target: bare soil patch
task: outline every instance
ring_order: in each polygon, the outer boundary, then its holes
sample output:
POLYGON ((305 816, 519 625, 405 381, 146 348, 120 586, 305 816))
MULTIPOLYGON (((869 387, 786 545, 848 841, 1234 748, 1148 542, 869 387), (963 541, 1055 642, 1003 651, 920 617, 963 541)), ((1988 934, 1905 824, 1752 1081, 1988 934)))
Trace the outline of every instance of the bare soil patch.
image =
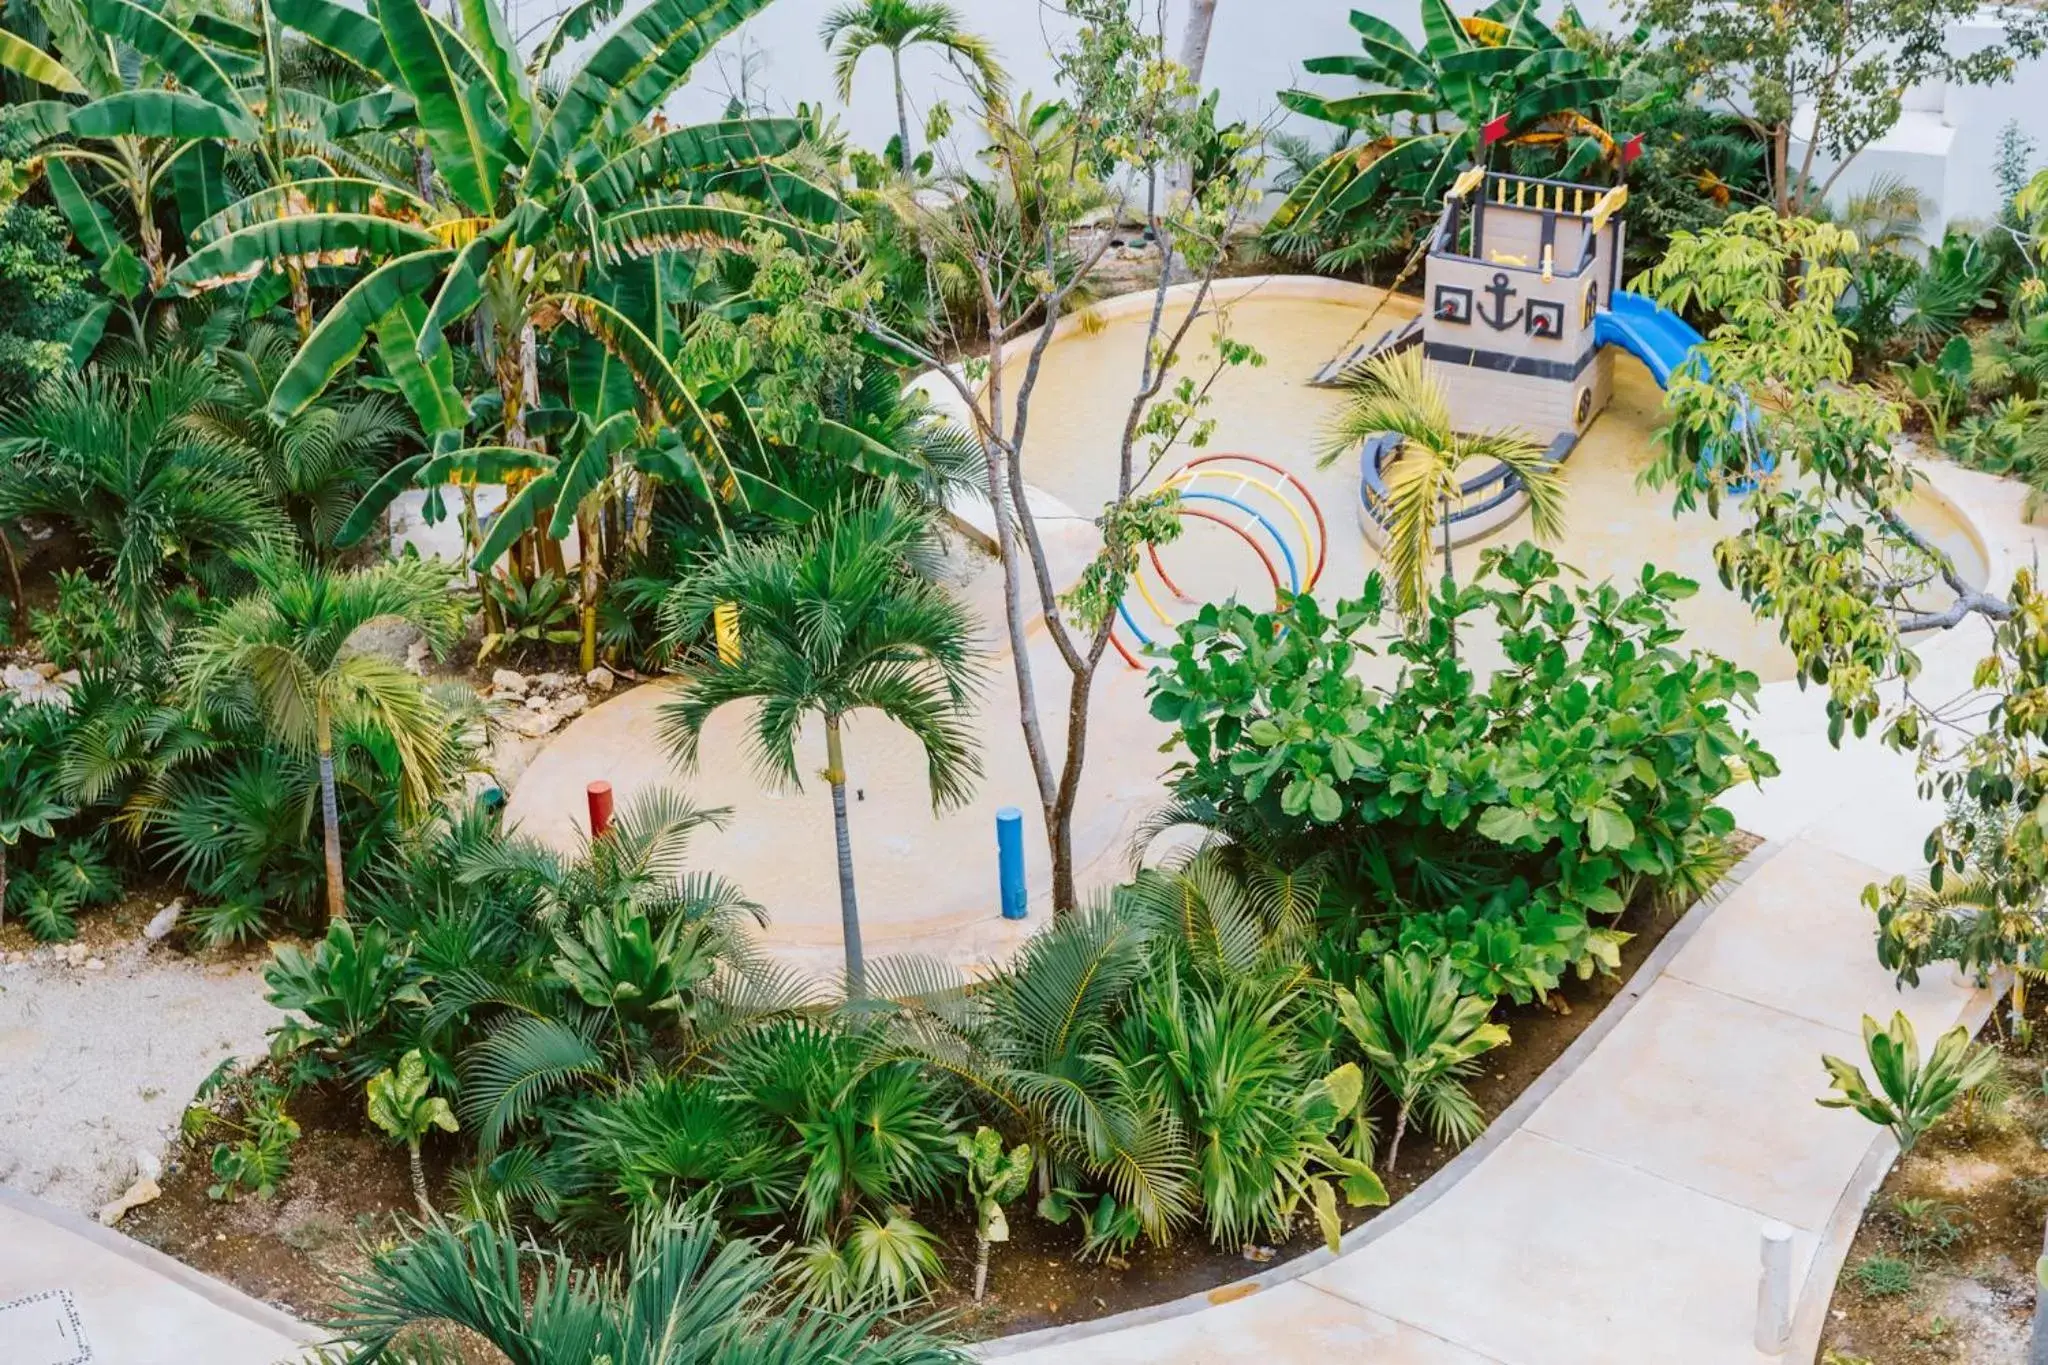
POLYGON ((2048 1211, 2048 1021, 2036 1013, 2031 1044, 1988 1031, 1984 1038, 2003 1053, 2003 1092, 1957 1110, 1896 1164, 1867 1209, 1830 1303, 1822 1360, 1837 1365, 2017 1364, 2024 1361, 2037 1292, 2034 1273, 2048 1211))

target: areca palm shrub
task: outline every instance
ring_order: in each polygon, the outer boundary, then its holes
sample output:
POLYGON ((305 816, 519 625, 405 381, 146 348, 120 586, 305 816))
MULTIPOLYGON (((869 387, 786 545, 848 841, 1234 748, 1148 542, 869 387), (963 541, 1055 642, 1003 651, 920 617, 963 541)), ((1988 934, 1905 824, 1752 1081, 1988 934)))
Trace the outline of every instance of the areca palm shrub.
POLYGON ((132 365, 103 366, 53 382, 0 418, 0 521, 42 515, 65 521, 79 533, 128 629, 161 633, 161 600, 172 587, 195 581, 224 581, 231 555, 251 550, 287 525, 249 478, 236 447, 192 421, 198 411, 221 395, 218 372, 197 356, 149 355, 132 365))
POLYGON ((835 59, 834 74, 839 100, 850 101, 854 76, 861 59, 872 51, 885 51, 889 56, 898 126, 898 168, 907 173, 913 163, 906 88, 902 72, 902 56, 906 49, 921 46, 937 47, 973 81, 977 97, 984 99, 1001 97, 1007 78, 989 43, 966 29, 958 10, 941 0, 853 0, 832 10, 820 26, 820 37, 835 59))
POLYGON ((1440 536, 1445 579, 1451 577, 1450 513, 1459 496, 1462 471, 1488 460, 1506 465, 1527 493, 1532 527, 1540 539, 1555 540, 1563 531, 1564 481, 1542 446, 1510 430, 1467 432, 1455 428, 1444 393, 1419 348, 1375 358, 1351 378, 1344 403, 1321 434, 1320 464, 1327 466, 1377 433, 1392 432, 1401 437, 1400 452, 1386 471, 1388 496, 1381 511, 1386 536, 1383 555, 1400 610, 1412 623, 1421 620, 1429 594, 1428 569, 1440 536))
POLYGON ((864 967, 847 808, 843 726, 850 715, 871 710, 909 730, 923 748, 934 810, 965 802, 982 770, 970 730, 971 708, 983 669, 974 619, 955 597, 916 570, 932 544, 929 524, 891 499, 843 507, 785 536, 737 545, 685 578, 663 606, 668 635, 676 645, 704 638, 721 603, 738 605, 738 657, 706 662, 688 676, 677 699, 662 707, 663 735, 687 767, 697 764, 704 727, 716 712, 732 703, 750 702, 750 749, 763 777, 779 786, 801 787, 797 745, 807 719, 822 722, 826 780, 831 790, 849 996, 862 995, 864 967))
POLYGON ((895 1327, 884 1334, 882 1309, 849 1313, 783 1304, 775 1290, 783 1262, 750 1239, 722 1239, 710 1218, 669 1208, 642 1220, 617 1270, 579 1271, 564 1253, 536 1250, 514 1233, 481 1221, 459 1231, 445 1223, 422 1227, 410 1241, 374 1255, 368 1270, 350 1279, 334 1327, 347 1360, 363 1365, 400 1358, 395 1350, 407 1334, 449 1323, 480 1336, 515 1365, 583 1365, 599 1359, 618 1365, 801 1365, 828 1360, 843 1365, 957 1365, 967 1357, 922 1331, 895 1327))
POLYGON ((317 756, 329 916, 338 920, 346 911, 335 772, 335 737, 338 727, 359 725, 374 729, 396 749, 405 804, 418 812, 437 794, 432 784, 447 737, 444 719, 421 679, 390 659, 348 649, 351 635, 367 624, 399 620, 419 628, 435 651, 445 648, 460 625, 460 605, 448 592, 446 570, 427 561, 400 560, 362 570, 336 571, 282 554, 245 561, 257 590, 225 605, 192 634, 184 647, 183 671, 194 699, 248 708, 280 745, 317 756))

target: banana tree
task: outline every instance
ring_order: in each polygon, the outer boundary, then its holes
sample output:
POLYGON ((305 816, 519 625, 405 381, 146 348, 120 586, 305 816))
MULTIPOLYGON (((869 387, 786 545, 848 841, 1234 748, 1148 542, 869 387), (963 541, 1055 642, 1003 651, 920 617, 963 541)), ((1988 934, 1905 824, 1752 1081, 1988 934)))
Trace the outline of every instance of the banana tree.
MULTIPOLYGON (((278 185, 332 152, 336 131, 371 126, 390 113, 387 103, 338 105, 287 85, 281 77, 281 34, 268 0, 256 0, 245 23, 202 12, 178 20, 131 0, 36 0, 57 52, 48 54, 16 40, 0 49, 0 61, 57 93, 84 101, 43 100, 10 113, 12 124, 35 139, 51 194, 81 244, 95 257, 110 294, 74 340, 73 358, 84 361, 118 298, 131 307, 144 288, 163 289, 173 262, 156 212, 159 196, 168 188, 188 238, 229 205, 228 159, 246 154, 261 182, 278 185), (110 190, 125 212, 116 216, 99 200, 99 189, 110 190), (133 247, 121 225, 133 224, 133 247)), ((291 262, 283 273, 303 334, 311 325, 311 301, 302 262, 291 262)))
MULTIPOLYGON (((271 416, 288 422, 344 370, 395 309, 418 303, 414 354, 425 363, 442 354, 448 329, 474 315, 500 413, 498 439, 473 458, 514 472, 519 489, 537 482, 573 507, 575 501, 538 477, 553 470, 533 418, 541 408, 540 336, 565 327, 559 350, 605 357, 650 425, 677 430, 711 489, 738 498, 730 449, 759 443, 738 392, 728 389, 707 403, 634 310, 621 306, 606 281, 627 260, 741 244, 751 232, 770 232, 798 250, 824 252, 832 245, 821 229, 842 215, 837 196, 776 162, 803 141, 807 125, 796 119, 738 119, 651 132, 642 126, 716 41, 765 5, 768 0, 653 0, 597 47, 551 103, 536 99, 534 74, 593 20, 588 3, 567 13, 529 68, 519 62, 500 9, 488 0, 463 0, 458 29, 409 0, 383 0, 369 17, 328 0, 273 0, 281 19, 311 39, 386 77, 411 110, 431 151, 434 183, 427 195, 373 177, 321 176, 281 185, 227 211, 169 281, 189 293, 232 285, 299 259, 353 264, 362 273, 319 321, 272 391, 271 416), (275 216, 278 201, 292 204, 291 217, 275 216), (528 452, 517 464, 499 451, 528 452)), ((521 511, 529 528, 567 526, 550 505, 521 511)), ((595 428, 616 414, 617 384, 604 405, 581 409, 595 428)), ((445 448, 413 472, 461 470, 445 448)), ((594 620, 595 574, 585 573, 585 620, 594 620)), ((550 534, 536 548, 559 569, 561 552, 550 534)), ((579 458, 570 490, 587 493, 579 458)))
POLYGON ((1354 10, 1349 21, 1360 37, 1361 54, 1313 58, 1303 65, 1312 74, 1354 77, 1373 88, 1337 99, 1293 88, 1279 94, 1286 108, 1364 137, 1344 146, 1303 176, 1271 222, 1276 232, 1320 230, 1366 208, 1380 195, 1410 206, 1432 206, 1463 167, 1482 158, 1489 143, 1562 146, 1559 175, 1575 176, 1618 154, 1601 122, 1600 109, 1614 94, 1619 82, 1596 71, 1586 55, 1568 48, 1560 36, 1537 17, 1535 0, 1505 0, 1462 18, 1443 0, 1420 0, 1424 44, 1417 49, 1393 24, 1354 10))

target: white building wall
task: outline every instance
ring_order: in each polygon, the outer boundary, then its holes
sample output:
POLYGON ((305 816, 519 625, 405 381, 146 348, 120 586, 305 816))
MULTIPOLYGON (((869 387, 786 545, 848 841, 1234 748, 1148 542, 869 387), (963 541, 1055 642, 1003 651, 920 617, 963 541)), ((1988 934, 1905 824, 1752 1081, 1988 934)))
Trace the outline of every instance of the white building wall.
MULTIPOLYGON (((1989 86, 1949 86, 1937 81, 1906 92, 1902 117, 1893 130, 1852 159, 1831 188, 1829 199, 1837 204, 1883 177, 1899 178, 1919 191, 1923 201, 1923 237, 1936 242, 1951 223, 1989 221, 2001 208, 1995 168, 2002 129, 2011 121, 2034 143, 2032 169, 2048 164, 2048 55, 2022 65, 2011 81, 1989 86)), ((1996 44, 2003 33, 1995 18, 1985 15, 1949 28, 1951 50, 1966 54, 1996 44)), ((1817 157, 1815 179, 1823 182, 1834 166, 1826 157, 1817 157)))

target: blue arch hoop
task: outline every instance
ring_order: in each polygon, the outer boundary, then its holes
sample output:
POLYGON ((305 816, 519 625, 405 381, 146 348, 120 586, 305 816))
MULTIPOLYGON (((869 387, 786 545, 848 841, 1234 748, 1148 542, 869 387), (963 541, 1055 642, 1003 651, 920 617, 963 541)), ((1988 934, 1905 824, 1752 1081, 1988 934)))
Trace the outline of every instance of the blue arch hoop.
MULTIPOLYGON (((1300 594, 1299 568, 1285 539, 1271 521, 1262 513, 1235 496, 1217 493, 1184 491, 1179 495, 1183 501, 1211 501, 1226 504, 1245 513, 1256 521, 1274 541, 1286 564, 1291 592, 1300 594)), ((1150 647, 1155 641, 1136 623, 1124 600, 1120 598, 1117 607, 1118 614, 1126 626, 1144 647, 1150 647)))

